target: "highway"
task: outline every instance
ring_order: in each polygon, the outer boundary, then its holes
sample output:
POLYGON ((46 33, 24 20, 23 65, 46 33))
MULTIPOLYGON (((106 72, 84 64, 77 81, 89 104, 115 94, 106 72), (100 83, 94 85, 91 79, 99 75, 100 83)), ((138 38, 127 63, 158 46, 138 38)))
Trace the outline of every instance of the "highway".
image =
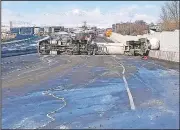
POLYGON ((107 43, 115 43, 113 41, 105 37, 98 36, 94 41, 97 42, 104 43, 102 42, 107 43))
MULTIPOLYGON (((149 59, 147 60, 142 60, 141 57, 135 57, 119 55, 94 55, 90 56, 86 55, 57 55, 53 56, 49 55, 45 56, 40 56, 37 54, 24 55, 2 58, 2 129, 18 129, 22 128, 33 129, 71 129, 98 128, 102 129, 109 128, 138 128, 152 128, 166 129, 179 128, 179 69, 177 64, 149 59)), ((96 42, 113 42, 106 40, 108 39, 97 38, 96 42)))
POLYGON ((58 129, 80 129, 84 130, 89 129, 152 129, 180 129, 179 124, 179 108, 180 104, 179 89, 179 27, 176 23, 179 23, 179 6, 177 1, 167 2, 123 2, 101 2, 103 1, 95 2, 64 2, 20 2, 16 3, 3 1, 2 14, 1 41, 3 40, 1 52, 1 126, 2 129, 45 129, 49 130, 58 129))

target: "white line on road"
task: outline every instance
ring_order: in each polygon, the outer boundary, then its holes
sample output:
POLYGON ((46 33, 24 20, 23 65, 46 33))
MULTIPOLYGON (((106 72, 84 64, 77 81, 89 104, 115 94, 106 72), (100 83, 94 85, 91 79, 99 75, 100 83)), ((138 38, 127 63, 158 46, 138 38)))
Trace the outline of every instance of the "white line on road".
POLYGON ((57 89, 53 89, 49 90, 48 90, 42 93, 43 94, 51 96, 55 98, 55 99, 62 100, 64 104, 62 104, 64 105, 59 108, 55 110, 48 113, 47 114, 46 116, 52 120, 50 121, 49 122, 45 124, 38 128, 41 128, 46 126, 46 125, 53 121, 55 121, 55 119, 56 118, 52 117, 52 115, 66 106, 67 104, 64 98, 56 96, 57 95, 52 94, 52 90, 56 90, 57 89), (51 92, 50 93, 50 91, 51 91, 51 92))
MULTIPOLYGON (((131 109, 134 110, 135 110, 135 107, 132 95, 128 86, 128 83, 125 76, 125 67, 120 63, 116 60, 116 56, 114 55, 112 56, 114 61, 116 61, 123 69, 123 73, 122 71, 123 78, 125 85, 128 95, 130 103, 131 109)), ((118 75, 120 76, 119 72, 118 75)))
MULTIPOLYGON (((56 88, 58 87, 54 88, 52 88, 46 91, 42 92, 42 94, 48 95, 53 97, 59 100, 62 100, 64 104, 63 105, 63 106, 57 109, 46 114, 47 117, 51 119, 51 121, 50 121, 44 125, 42 125, 42 126, 37 128, 37 129, 42 128, 46 126, 48 126, 46 125, 56 120, 52 115, 56 113, 58 111, 65 107, 67 104, 64 98, 63 97, 59 97, 53 94, 52 95, 52 91, 58 90, 56 88)), ((66 73, 67 72, 71 70, 72 71, 73 69, 72 67, 70 70, 68 69, 64 71, 64 73, 58 78, 62 78, 66 73)), ((80 68, 84 66, 85 66, 88 61, 89 60, 87 59, 91 57, 85 57, 86 62, 85 60, 85 62, 80 68)), ((69 61, 71 62, 70 59, 69 61)))

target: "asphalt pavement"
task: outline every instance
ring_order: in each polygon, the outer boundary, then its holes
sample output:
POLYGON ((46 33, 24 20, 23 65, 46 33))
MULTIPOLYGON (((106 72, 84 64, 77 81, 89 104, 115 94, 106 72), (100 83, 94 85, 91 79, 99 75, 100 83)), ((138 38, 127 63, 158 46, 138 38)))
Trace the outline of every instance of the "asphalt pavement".
POLYGON ((114 43, 114 42, 106 37, 99 36, 98 35, 94 41, 96 42, 105 43, 114 43))
POLYGON ((143 60, 139 57, 134 57, 118 55, 78 56, 59 55, 55 56, 40 56, 36 54, 29 55, 2 58, 2 71, 3 75, 2 84, 2 96, 3 100, 2 109, 2 128, 6 128, 13 129, 18 128, 41 129, 78 128, 98 128, 102 129, 109 128, 157 128, 166 129, 179 128, 179 70, 161 61, 147 60, 143 60), (9 64, 13 65, 11 69, 7 69, 9 64))

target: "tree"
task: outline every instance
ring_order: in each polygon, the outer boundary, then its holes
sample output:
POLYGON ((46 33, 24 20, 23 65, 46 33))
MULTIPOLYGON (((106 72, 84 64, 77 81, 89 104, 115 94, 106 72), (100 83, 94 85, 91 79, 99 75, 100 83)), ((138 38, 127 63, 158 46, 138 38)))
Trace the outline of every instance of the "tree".
POLYGON ((177 29, 179 29, 179 1, 169 1, 165 3, 161 8, 160 18, 162 22, 162 29, 167 31, 171 31, 177 29))
POLYGON ((143 25, 146 25, 146 22, 142 20, 137 20, 136 19, 135 24, 143 25))
POLYGON ((129 22, 117 24, 116 28, 117 32, 123 35, 141 35, 147 32, 148 28, 148 27, 147 23, 142 20, 138 20, 132 23, 129 22))
POLYGON ((152 22, 148 25, 150 26, 154 26, 154 23, 152 22))

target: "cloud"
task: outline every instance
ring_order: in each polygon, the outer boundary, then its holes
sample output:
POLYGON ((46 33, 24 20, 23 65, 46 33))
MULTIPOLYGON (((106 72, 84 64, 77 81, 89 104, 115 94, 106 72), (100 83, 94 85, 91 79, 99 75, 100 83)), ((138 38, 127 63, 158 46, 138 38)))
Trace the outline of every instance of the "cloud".
POLYGON ((143 20, 148 23, 155 22, 156 20, 156 18, 155 17, 144 14, 135 14, 134 17, 134 21, 137 20, 143 20))
POLYGON ((32 21, 25 18, 27 17, 22 14, 17 12, 12 12, 11 10, 5 9, 0 10, 2 11, 2 17, 1 15, 2 20, 1 18, 2 25, 7 25, 5 26, 9 25, 9 22, 12 21, 13 21, 13 23, 15 26, 21 24, 25 25, 26 26, 30 26, 31 22, 32 21))
POLYGON ((130 21, 128 20, 132 19, 133 21, 138 20, 143 20, 149 23, 151 22, 155 22, 156 20, 157 19, 152 16, 147 15, 145 12, 140 13, 136 13, 137 11, 140 7, 137 5, 132 5, 128 7, 122 7, 118 9, 115 10, 111 9, 111 8, 105 11, 102 11, 102 9, 97 7, 95 8, 89 9, 87 10, 79 8, 73 8, 66 11, 62 10, 58 11, 57 9, 53 12, 42 12, 38 13, 26 14, 22 12, 21 13, 12 11, 8 9, 2 9, 2 23, 5 24, 9 24, 9 21, 13 21, 13 25, 16 26, 28 25, 47 26, 55 25, 72 26, 77 26, 82 25, 82 21, 87 21, 87 24, 90 25, 101 27, 111 27, 114 23, 130 21))
POLYGON ((145 5, 144 7, 150 9, 156 8, 157 6, 156 5, 152 5, 148 4, 149 5, 145 5))

